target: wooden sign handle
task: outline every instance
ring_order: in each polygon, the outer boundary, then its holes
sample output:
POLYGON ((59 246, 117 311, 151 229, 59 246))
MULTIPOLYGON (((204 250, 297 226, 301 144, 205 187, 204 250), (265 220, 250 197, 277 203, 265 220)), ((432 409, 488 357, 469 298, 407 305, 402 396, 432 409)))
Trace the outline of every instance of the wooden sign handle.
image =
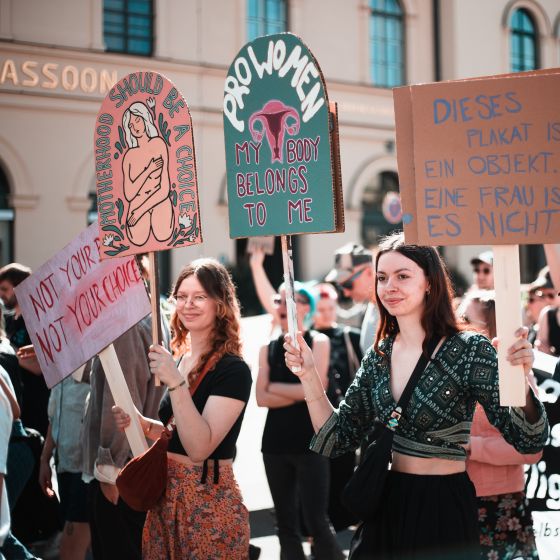
MULTIPOLYGON (((156 345, 162 343, 161 312, 159 301, 159 273, 157 252, 149 252, 149 268, 150 290, 150 294, 152 314, 152 344, 156 345)), ((161 384, 158 377, 155 378, 155 386, 160 386, 161 384)))
POLYGON ((514 333, 522 324, 522 316, 520 292, 521 288, 520 282, 519 245, 494 245, 493 250, 493 261, 496 313, 496 329, 499 340, 498 351, 499 384, 500 406, 526 406, 526 390, 524 370, 522 366, 512 366, 507 359, 508 348, 512 346, 516 340, 514 333))
POLYGON ((124 430, 132 452, 135 457, 144 452, 148 447, 139 419, 136 413, 135 407, 113 344, 110 344, 98 354, 101 361, 109 387, 116 405, 123 409, 130 416, 131 422, 129 426, 124 430))
MULTIPOLYGON (((294 298, 294 279, 291 236, 282 235, 281 240, 284 275, 284 283, 286 294, 286 300, 288 324, 288 331, 295 347, 299 348, 297 337, 297 315, 296 306, 294 298)), ((296 373, 300 371, 300 368, 295 368, 292 370, 296 373)))

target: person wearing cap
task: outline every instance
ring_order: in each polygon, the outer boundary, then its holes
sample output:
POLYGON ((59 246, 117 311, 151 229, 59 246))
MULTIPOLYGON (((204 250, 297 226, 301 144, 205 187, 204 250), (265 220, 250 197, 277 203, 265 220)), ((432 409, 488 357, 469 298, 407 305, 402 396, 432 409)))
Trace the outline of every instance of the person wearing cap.
POLYGON ((536 329, 537 333, 535 341, 535 347, 541 351, 556 356, 560 356, 560 301, 556 290, 551 279, 550 273, 546 272, 543 276, 539 276, 532 286, 535 285, 535 289, 532 296, 530 291, 529 302, 531 297, 540 299, 541 308, 536 329))
POLYGON ((364 355, 373 343, 377 321, 377 312, 373 302, 374 286, 373 253, 361 245, 352 242, 336 250, 334 268, 325 276, 325 281, 337 284, 342 290, 345 296, 350 298, 356 303, 366 303, 367 305, 361 326, 360 347, 364 355))
POLYGON ((471 259, 470 263, 473 267, 473 288, 480 290, 490 290, 494 289, 493 257, 492 251, 486 251, 481 253, 477 256, 471 259))

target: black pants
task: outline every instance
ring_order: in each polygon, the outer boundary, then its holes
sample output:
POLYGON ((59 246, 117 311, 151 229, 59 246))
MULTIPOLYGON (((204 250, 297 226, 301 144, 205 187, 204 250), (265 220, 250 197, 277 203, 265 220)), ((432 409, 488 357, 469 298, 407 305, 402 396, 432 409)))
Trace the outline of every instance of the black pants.
POLYGON ((98 481, 94 480, 88 484, 88 503, 90 514, 90 525, 93 556, 95 560, 141 560, 142 540, 142 533, 146 514, 132 510, 121 498, 116 505, 108 501, 103 494, 98 481))
POLYGON ((480 553, 477 505, 474 487, 466 473, 447 475, 415 475, 390 471, 382 498, 382 505, 375 518, 360 525, 353 538, 350 555, 350 560, 480 560, 480 553))
POLYGON ((311 452, 300 454, 264 454, 264 463, 268 482, 274 504, 277 521, 277 530, 281 548, 281 560, 306 560, 302 545, 299 518, 300 504, 305 524, 313 539, 315 557, 324 560, 337 560, 345 558, 337 542, 327 514, 329 491, 329 466, 328 459, 311 452))

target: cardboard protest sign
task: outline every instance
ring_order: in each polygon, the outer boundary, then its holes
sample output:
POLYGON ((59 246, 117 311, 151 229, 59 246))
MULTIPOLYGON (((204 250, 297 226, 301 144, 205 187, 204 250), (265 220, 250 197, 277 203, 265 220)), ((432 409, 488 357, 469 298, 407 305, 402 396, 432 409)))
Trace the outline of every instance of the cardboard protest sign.
POLYGON ((63 249, 39 268, 27 279, 15 288, 18 301, 43 374, 49 388, 69 375, 144 317, 150 313, 150 304, 143 280, 133 257, 112 259, 101 262, 99 253, 100 243, 97 223, 93 223, 63 249))
POLYGON ((192 124, 188 106, 181 94, 169 80, 157 73, 140 71, 126 76, 111 89, 103 103, 97 117, 94 138, 94 146, 101 248, 101 258, 128 255, 182 247, 202 242, 195 157, 192 124))
POLYGON ((560 190, 556 181, 559 168, 560 122, 557 117, 557 97, 560 90, 560 73, 544 72, 422 85, 395 90, 395 103, 400 182, 407 242, 444 245, 463 244, 482 244, 487 245, 554 242, 560 240, 560 190))
POLYGON ((322 74, 317 61, 297 36, 287 33, 256 38, 240 50, 229 69, 225 84, 223 106, 230 231, 231 238, 343 231, 343 218, 336 107, 330 106, 322 74))

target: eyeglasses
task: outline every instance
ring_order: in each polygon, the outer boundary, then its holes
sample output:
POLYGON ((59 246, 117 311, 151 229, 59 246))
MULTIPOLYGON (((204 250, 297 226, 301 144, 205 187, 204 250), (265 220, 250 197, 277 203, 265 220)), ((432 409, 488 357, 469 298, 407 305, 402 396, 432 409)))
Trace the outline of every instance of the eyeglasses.
POLYGON ((488 267, 476 267, 472 270, 474 270, 474 273, 479 274, 479 273, 487 275, 491 273, 491 269, 488 267))
POLYGON ((355 281, 366 269, 367 268, 361 268, 345 280, 344 281, 339 283, 340 287, 346 290, 351 290, 355 281))
MULTIPOLYGON (((273 297, 273 303, 278 306, 282 305, 286 305, 286 299, 281 297, 280 295, 277 295, 273 297)), ((310 302, 304 297, 296 295, 294 299, 297 305, 298 304, 305 305, 309 305, 310 302)))
MULTIPOLYGON (((171 296, 168 298, 168 302, 176 306, 181 306, 186 305, 187 301, 189 300, 189 296, 183 294, 179 294, 175 297, 171 296)), ((196 294, 190 298, 191 304, 198 305, 203 304, 208 298, 208 296, 201 294, 196 294)))

